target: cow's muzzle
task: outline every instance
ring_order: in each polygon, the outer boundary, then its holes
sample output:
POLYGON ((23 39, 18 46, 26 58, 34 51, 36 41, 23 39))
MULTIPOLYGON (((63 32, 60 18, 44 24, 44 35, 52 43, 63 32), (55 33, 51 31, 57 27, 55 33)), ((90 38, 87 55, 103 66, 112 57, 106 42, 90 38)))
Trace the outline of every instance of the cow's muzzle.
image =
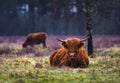
POLYGON ((70 52, 69 55, 70 58, 75 58, 76 53, 72 52, 70 52))

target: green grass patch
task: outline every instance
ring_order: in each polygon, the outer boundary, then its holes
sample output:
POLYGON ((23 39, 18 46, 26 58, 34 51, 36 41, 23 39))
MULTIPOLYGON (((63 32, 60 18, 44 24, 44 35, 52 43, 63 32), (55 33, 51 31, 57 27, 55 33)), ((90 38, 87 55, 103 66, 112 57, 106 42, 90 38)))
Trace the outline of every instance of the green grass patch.
POLYGON ((32 56, 20 56, 8 57, 4 56, 0 57, 0 83, 119 83, 120 81, 120 48, 118 47, 113 47, 115 48, 110 48, 110 50, 108 51, 97 51, 95 52, 95 56, 94 58, 90 58, 90 64, 87 68, 81 69, 83 68, 71 68, 63 66, 62 68, 52 67, 50 66, 49 61, 49 56, 34 57, 32 56))

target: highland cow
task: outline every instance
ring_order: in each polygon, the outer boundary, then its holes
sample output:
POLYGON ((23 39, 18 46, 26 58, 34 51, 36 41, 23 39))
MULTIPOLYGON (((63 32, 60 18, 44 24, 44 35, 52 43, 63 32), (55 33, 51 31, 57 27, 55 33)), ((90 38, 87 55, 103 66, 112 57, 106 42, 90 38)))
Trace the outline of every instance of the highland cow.
POLYGON ((77 67, 83 68, 87 67, 89 64, 89 59, 88 55, 83 47, 84 43, 84 42, 86 39, 81 40, 77 38, 69 38, 64 41, 62 40, 57 39, 62 42, 63 43, 61 43, 63 47, 60 48, 54 51, 50 57, 50 65, 52 66, 56 66, 60 67, 64 65, 67 66, 75 68, 79 68, 77 67))
POLYGON ((42 44, 45 49, 47 47, 46 42, 47 37, 47 33, 43 32, 37 32, 35 33, 30 33, 27 37, 25 41, 22 45, 23 49, 24 48, 28 46, 29 46, 33 47, 33 46, 38 44, 42 44))

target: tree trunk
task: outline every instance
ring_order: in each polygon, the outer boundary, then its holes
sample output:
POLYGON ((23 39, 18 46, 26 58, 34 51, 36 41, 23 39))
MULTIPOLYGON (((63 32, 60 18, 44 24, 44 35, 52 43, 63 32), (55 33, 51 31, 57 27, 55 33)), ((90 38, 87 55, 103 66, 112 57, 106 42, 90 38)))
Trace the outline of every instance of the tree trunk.
POLYGON ((93 46, 92 33, 92 14, 90 2, 89 0, 85 0, 87 1, 86 4, 86 8, 87 22, 87 28, 86 26, 87 30, 87 36, 89 37, 88 40, 88 48, 87 46, 88 50, 88 54, 91 55, 93 54, 93 46))

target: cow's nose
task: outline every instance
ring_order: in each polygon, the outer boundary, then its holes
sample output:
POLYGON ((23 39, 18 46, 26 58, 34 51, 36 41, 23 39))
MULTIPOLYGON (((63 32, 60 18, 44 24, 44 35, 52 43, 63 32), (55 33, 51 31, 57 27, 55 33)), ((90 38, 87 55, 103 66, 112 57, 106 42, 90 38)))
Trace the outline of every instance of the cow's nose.
POLYGON ((69 53, 69 54, 71 57, 75 55, 75 53, 69 53))

